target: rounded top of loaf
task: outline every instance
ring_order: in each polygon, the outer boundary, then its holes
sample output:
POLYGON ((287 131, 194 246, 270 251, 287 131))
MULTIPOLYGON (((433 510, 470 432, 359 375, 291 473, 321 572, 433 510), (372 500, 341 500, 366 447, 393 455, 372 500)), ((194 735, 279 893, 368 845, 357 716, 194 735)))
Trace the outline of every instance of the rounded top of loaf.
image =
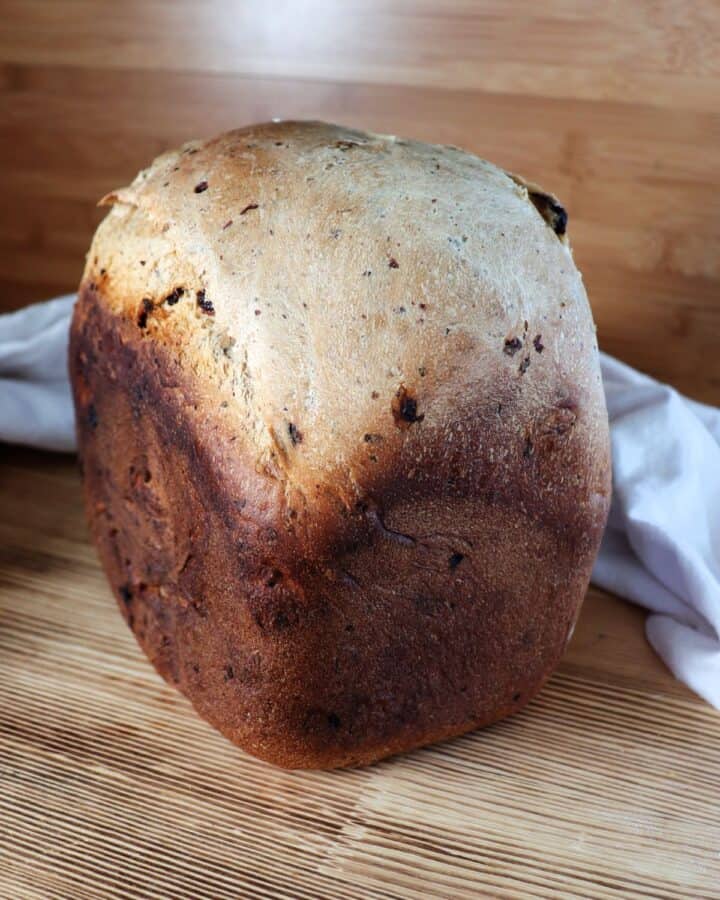
MULTIPOLYGON (((498 434, 492 418, 510 403, 518 442, 545 408, 568 409, 582 436, 579 467, 607 469, 607 429, 594 328, 584 289, 565 238, 566 214, 555 198, 465 151, 315 122, 274 122, 232 131, 208 141, 194 141, 159 157, 129 185, 103 198, 113 208, 97 230, 84 278, 113 313, 136 323, 138 340, 154 342, 172 355, 189 378, 184 400, 254 455, 256 469, 308 498, 332 482, 332 492, 350 504, 401 446, 409 465, 432 467, 432 456, 451 446, 468 415, 485 417, 488 435, 498 434)), ((477 451, 502 457, 508 449, 494 440, 477 451)))

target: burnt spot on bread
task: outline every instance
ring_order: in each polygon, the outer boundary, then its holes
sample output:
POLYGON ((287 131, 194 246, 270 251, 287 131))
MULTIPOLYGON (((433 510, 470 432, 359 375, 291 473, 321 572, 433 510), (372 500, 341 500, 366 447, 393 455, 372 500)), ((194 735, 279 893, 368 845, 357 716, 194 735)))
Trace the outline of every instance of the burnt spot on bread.
POLYGON ((537 334, 533 340, 533 344, 534 348, 537 353, 542 353, 544 349, 544 346, 542 342, 542 338, 541 334, 537 334))
POLYGON ((522 360, 519 366, 518 370, 520 375, 523 375, 528 369, 530 365, 530 356, 525 356, 522 360))
POLYGON ((230 219, 222 226, 222 230, 225 230, 232 226, 234 220, 230 219))
POLYGON ((380 395, 379 394, 378 392, 373 390, 371 393, 371 399, 378 399, 380 395))
POLYGON ((121 585, 118 589, 118 591, 120 598, 125 605, 127 605, 132 601, 133 597, 133 593, 128 583, 121 585))
POLYGON ((520 700, 522 696, 521 692, 515 692, 513 695, 512 699, 515 703, 519 701, 520 700))
POLYGON ((521 349, 523 345, 521 339, 517 337, 510 338, 506 338, 504 342, 503 351, 505 354, 512 357, 521 349))
POLYGON ((396 426, 402 429, 408 428, 413 424, 422 422, 425 418, 424 414, 418 414, 418 402, 415 396, 402 384, 396 393, 391 406, 393 416, 396 426))
POLYGON ((242 209, 239 214, 242 216, 253 210, 257 210, 259 208, 259 204, 255 202, 251 202, 242 209))
POLYGON ((464 554, 457 552, 453 552, 449 558, 448 563, 450 569, 452 570, 456 569, 465 558, 464 554))
POLYGON ((397 269, 399 268, 399 264, 395 257, 390 257, 388 262, 389 268, 393 269, 397 269))
POLYGON ((327 717, 327 721, 329 726, 334 730, 338 730, 341 726, 341 720, 339 716, 334 712, 330 712, 327 717))
POLYGON ((528 459, 532 457, 534 452, 534 446, 532 438, 528 435, 525 440, 523 451, 523 458, 528 459))
POLYGON ((364 433, 363 439, 365 443, 375 444, 382 443, 384 439, 381 434, 373 433, 364 433))
POLYGON ((175 287, 172 292, 165 297, 165 303, 171 306, 177 304, 180 299, 181 299, 185 292, 184 287, 175 287))
POLYGON ((206 298, 206 291, 203 289, 197 291, 196 296, 197 307, 205 314, 211 316, 215 316, 215 310, 212 302, 206 298))
POLYGON ((543 192, 529 189, 528 194, 529 198, 542 217, 545 221, 559 237, 563 237, 566 233, 567 228, 568 216, 566 211, 562 205, 552 196, 543 192))
POLYGON ((87 409, 86 418, 86 422, 89 428, 94 431, 98 425, 98 420, 97 411, 95 406, 92 402, 87 409))
POLYGON ((288 432, 292 445, 295 446, 303 442, 303 434, 294 423, 290 422, 288 425, 288 432))
POLYGON ((138 327, 142 330, 147 329, 148 318, 149 314, 154 310, 154 304, 150 298, 143 298, 140 309, 138 313, 137 322, 138 327))
POLYGON ((206 191, 209 185, 207 180, 203 180, 196 184, 194 188, 194 193, 199 194, 206 191))
POLYGON ((527 192, 527 197, 547 224, 562 241, 567 231, 568 216, 565 209, 554 196, 544 191, 537 185, 527 181, 520 176, 508 172, 507 174, 513 181, 527 192))
POLYGON ((361 142, 353 140, 343 139, 335 142, 334 146, 338 149, 344 152, 356 147, 361 146, 361 142))
POLYGON ((234 669, 232 665, 226 665, 223 671, 224 681, 227 682, 232 680, 235 678, 235 674, 234 669))

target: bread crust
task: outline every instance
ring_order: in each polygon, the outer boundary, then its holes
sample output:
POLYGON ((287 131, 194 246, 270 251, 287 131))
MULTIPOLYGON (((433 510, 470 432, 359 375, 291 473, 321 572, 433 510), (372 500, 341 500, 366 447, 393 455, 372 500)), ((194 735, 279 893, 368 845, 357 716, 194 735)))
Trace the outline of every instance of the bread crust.
POLYGON ((284 767, 332 767, 365 763, 495 721, 524 706, 554 669, 576 620, 607 515, 610 487, 608 430, 592 319, 555 199, 465 152, 319 123, 268 123, 192 144, 160 158, 131 185, 105 199, 113 205, 90 250, 72 326, 70 360, 90 526, 123 615, 159 672, 187 695, 200 714, 247 751, 284 767))

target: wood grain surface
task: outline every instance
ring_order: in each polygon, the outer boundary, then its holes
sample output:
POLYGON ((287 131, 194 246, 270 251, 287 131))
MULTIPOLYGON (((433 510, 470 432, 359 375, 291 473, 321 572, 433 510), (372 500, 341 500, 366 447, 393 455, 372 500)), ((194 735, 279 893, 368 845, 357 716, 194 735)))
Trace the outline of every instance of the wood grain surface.
MULTIPOLYGON (((484 897, 720 898, 720 717, 668 674, 644 641, 642 612, 591 589, 567 656, 546 689, 522 714, 492 728, 366 769, 336 773, 285 773, 250 759, 211 730, 150 669, 119 617, 86 536, 73 460, 0 447, 0 898, 484 897)), ((184 140, 270 117, 316 117, 468 148, 557 192, 570 210, 570 236, 591 297, 603 348, 703 400, 720 403, 720 8, 716 0, 547 0, 305 0, 123 0, 0 0, 0 311, 75 288, 104 193, 129 181, 154 155, 184 140)))

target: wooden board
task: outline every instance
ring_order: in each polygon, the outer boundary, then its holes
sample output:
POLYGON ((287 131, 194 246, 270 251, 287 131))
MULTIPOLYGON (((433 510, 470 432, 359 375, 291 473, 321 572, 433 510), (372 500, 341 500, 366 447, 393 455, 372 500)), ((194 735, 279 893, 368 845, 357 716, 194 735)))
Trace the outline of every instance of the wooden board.
MULTIPOLYGON (((216 735, 150 669, 120 619, 87 540, 73 460, 0 447, 0 898, 477 897, 720 897, 720 716, 673 679, 647 647, 640 611, 591 589, 567 656, 546 689, 522 714, 490 729, 363 770, 334 773, 284 773, 252 760, 216 735)), ((720 16, 716 0, 639 0, 610 4, 596 0, 341 0, 263 2, 220 0, 0 0, 0 311, 75 288, 98 212, 96 198, 127 181, 153 156, 185 139, 272 117, 317 117, 467 147, 556 191, 569 208, 571 238, 590 293, 603 348, 704 400, 720 403, 720 102, 720 16)))

